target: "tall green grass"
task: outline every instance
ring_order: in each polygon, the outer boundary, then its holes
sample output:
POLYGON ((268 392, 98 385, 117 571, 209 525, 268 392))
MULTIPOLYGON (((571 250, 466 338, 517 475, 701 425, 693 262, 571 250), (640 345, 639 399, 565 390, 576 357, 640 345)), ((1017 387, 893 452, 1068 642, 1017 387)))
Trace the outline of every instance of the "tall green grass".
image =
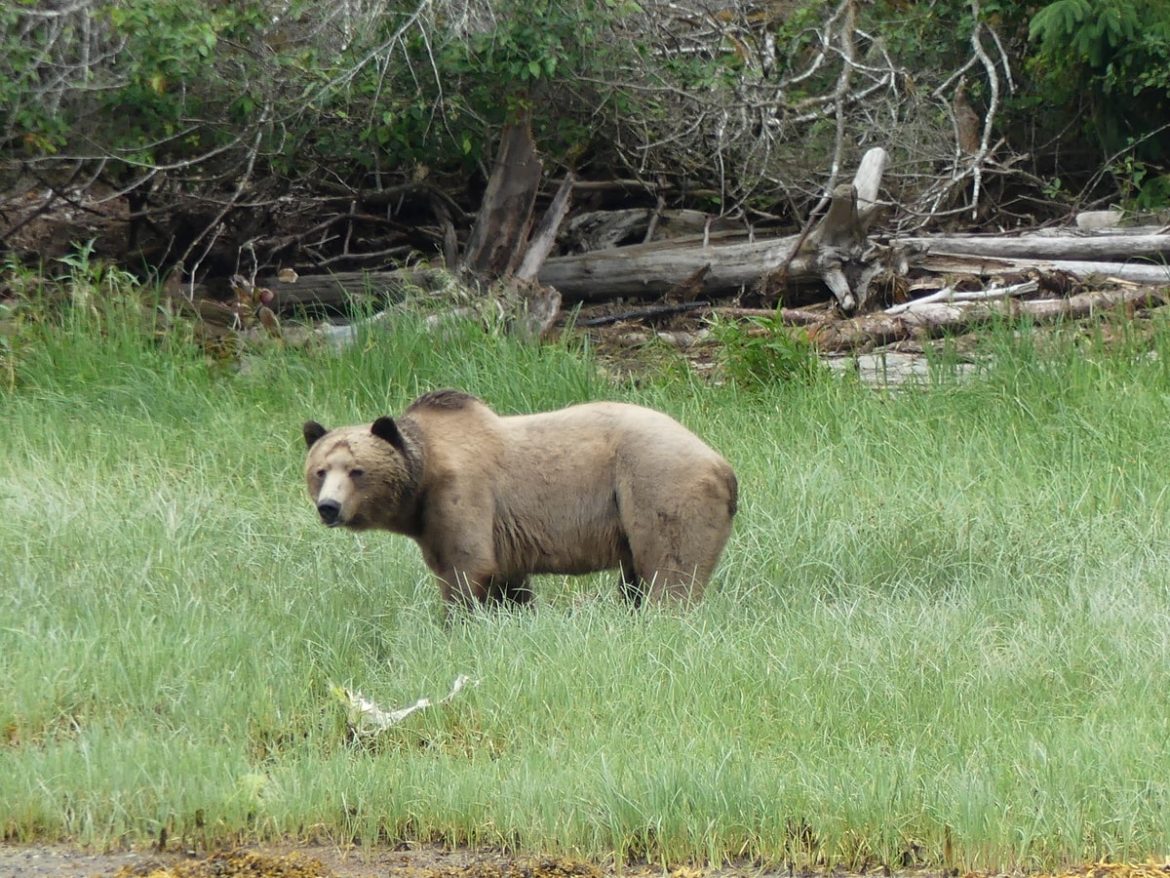
POLYGON ((1094 337, 993 333, 988 367, 973 381, 939 379, 923 391, 882 393, 839 378, 742 391, 678 377, 622 386, 606 382, 586 351, 567 346, 524 347, 468 326, 438 338, 410 322, 342 354, 275 350, 228 371, 113 322, 77 319, 21 346, 16 385, 0 399, 0 830, 7 839, 64 838, 93 842, 153 836, 164 826, 195 839, 310 834, 368 842, 422 839, 655 862, 748 860, 803 866, 922 862, 962 867, 1044 866, 1103 857, 1146 858, 1170 851, 1170 429, 1170 334, 1114 347, 1094 337), (633 614, 618 600, 615 576, 540 579, 534 612, 484 614, 447 628, 417 550, 401 537, 330 532, 318 525, 301 483, 303 419, 344 424, 399 410, 420 390, 465 387, 504 412, 534 411, 588 399, 619 398, 670 410, 725 453, 739 472, 742 513, 708 598, 691 612, 654 608, 633 614), (387 707, 443 694, 461 672, 479 684, 369 743, 351 742, 329 684, 353 686, 387 707))

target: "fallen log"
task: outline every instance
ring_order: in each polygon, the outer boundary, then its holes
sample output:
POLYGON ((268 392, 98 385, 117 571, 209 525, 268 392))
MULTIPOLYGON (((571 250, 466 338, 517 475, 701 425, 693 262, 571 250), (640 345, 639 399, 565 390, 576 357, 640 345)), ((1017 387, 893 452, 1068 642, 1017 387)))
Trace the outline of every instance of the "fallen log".
POLYGON ((1011 296, 1019 296, 1036 292, 1040 287, 1040 282, 1034 280, 1002 287, 993 287, 982 290, 958 291, 951 287, 946 287, 922 298, 897 304, 885 309, 882 313, 893 316, 917 309, 921 310, 923 306, 939 302, 972 301, 983 301, 1011 296))
POLYGON ((691 209, 663 209, 639 207, 579 213, 566 223, 562 238, 562 244, 568 252, 577 253, 613 248, 625 241, 636 239, 643 243, 680 237, 685 235, 734 238, 744 235, 744 226, 742 222, 716 217, 702 211, 691 209))
POLYGON ((541 283, 557 287, 568 303, 604 301, 617 298, 648 299, 663 295, 707 267, 698 295, 708 297, 733 293, 756 282, 764 275, 789 265, 788 274, 792 277, 817 278, 812 255, 793 258, 797 235, 772 240, 703 245, 702 237, 689 237, 551 258, 546 261, 538 276, 541 283))
MULTIPOLYGON (((789 282, 805 282, 819 279, 814 253, 787 259, 800 236, 789 236, 777 239, 702 247, 699 240, 683 239, 547 259, 538 274, 539 282, 558 288, 567 303, 594 302, 620 298, 645 299, 663 296, 709 265, 699 284, 695 295, 707 299, 736 292, 788 263, 789 282)), ((412 268, 389 272, 350 272, 325 275, 302 275, 293 283, 283 283, 274 278, 262 278, 259 283, 275 292, 274 310, 285 315, 303 309, 347 314, 358 303, 373 301, 380 305, 404 300, 411 292, 440 290, 450 283, 450 275, 437 268, 412 268)), ((1065 271, 1082 278, 1112 278, 1140 284, 1170 284, 1170 264, 1015 258, 936 252, 908 258, 913 267, 940 273, 967 273, 984 277, 1036 268, 1042 271, 1065 271)))
POLYGON ((867 247, 866 231, 881 209, 876 199, 886 161, 885 151, 875 147, 864 156, 852 185, 843 184, 834 191, 826 216, 813 232, 760 241, 713 243, 708 236, 687 236, 666 241, 581 253, 547 260, 539 275, 540 282, 557 288, 568 302, 584 302, 623 298, 643 299, 661 296, 692 278, 702 276, 695 295, 707 298, 729 294, 753 285, 772 273, 782 274, 787 284, 824 280, 847 311, 864 301, 868 281, 883 268, 884 247, 867 247))
MULTIPOLYGON (((540 161, 526 123, 506 127, 491 179, 463 258, 463 265, 485 282, 516 274, 557 289, 567 304, 617 299, 652 299, 676 293, 686 298, 708 300, 754 287, 769 293, 773 286, 826 285, 844 313, 865 310, 872 280, 883 271, 899 277, 912 267, 934 272, 963 272, 979 277, 1036 269, 1045 272, 1065 272, 1080 278, 1096 276, 1148 284, 1170 284, 1170 236, 1162 229, 1044 232, 1007 236, 955 235, 871 238, 868 230, 884 207, 877 201, 886 160, 884 149, 871 149, 863 158, 851 184, 842 184, 832 193, 824 219, 801 234, 762 240, 734 240, 703 234, 550 258, 545 258, 566 215, 569 192, 580 185, 568 174, 533 241, 526 241, 540 174, 540 161)), ((373 297, 379 305, 400 300, 412 285, 432 286, 414 270, 406 272, 354 273, 300 278, 295 289, 263 280, 276 294, 275 311, 284 312, 309 305, 345 312, 353 301, 373 297)), ((640 210, 613 213, 621 234, 629 234, 634 215, 648 228, 661 211, 640 210)), ((454 247, 453 234, 447 234, 446 256, 450 265, 454 247)), ((590 221, 604 228, 604 219, 593 213, 590 221)))
MULTIPOLYGON (((783 268, 788 283, 805 283, 821 279, 823 268, 815 252, 793 254, 801 236, 787 236, 779 238, 703 245, 702 238, 690 237, 548 259, 539 276, 542 282, 559 288, 567 302, 590 302, 616 298, 650 298, 659 297, 705 266, 709 268, 698 293, 706 299, 734 293, 783 268)), ((1170 283, 1170 235, 1087 237, 980 238, 953 236, 895 239, 891 249, 874 248, 874 252, 860 259, 870 277, 887 262, 904 259, 908 266, 943 272, 961 271, 981 275, 1035 268, 1044 271, 1064 270, 1079 277, 1112 277, 1143 284, 1170 283), (1078 247, 1089 253, 1113 257, 1107 260, 1060 258, 1075 253, 1078 247), (1126 261, 1122 259, 1166 260, 1164 263, 1126 261), (969 247, 981 253, 963 253, 962 247, 969 247)))
POLYGON ((1023 234, 1015 236, 956 235, 899 238, 897 243, 925 255, 944 254, 1032 260, 1073 260, 1085 262, 1120 261, 1130 259, 1164 259, 1170 257, 1170 234, 1142 234, 1136 235, 1114 234, 1066 233, 1061 235, 1045 234, 1023 234))
POLYGON ((936 272, 960 272, 986 276, 1009 272, 1017 272, 1033 269, 1048 273, 1062 271, 1083 279, 1093 278, 1112 279, 1147 285, 1170 284, 1170 264, 1159 264, 1136 262, 1094 262, 1078 260, 1004 258, 989 256, 973 256, 950 253, 934 253, 914 259, 913 264, 917 267, 936 272))
POLYGON ((388 272, 350 272, 316 275, 299 275, 292 281, 283 281, 276 277, 261 278, 256 284, 271 291, 273 295, 269 306, 279 314, 290 314, 302 311, 322 312, 345 316, 372 307, 378 307, 401 302, 415 294, 436 292, 445 288, 451 283, 451 274, 436 268, 411 268, 388 272))
MULTIPOLYGON (((1082 293, 1066 298, 1023 301, 1012 298, 954 303, 938 302, 925 304, 900 314, 874 313, 843 320, 825 320, 804 330, 815 348, 822 352, 864 351, 898 341, 934 338, 965 332, 992 321, 1025 317, 1037 323, 1050 323, 1065 319, 1078 319, 1112 311, 1162 306, 1170 302, 1170 290, 1154 290, 1147 288, 1127 288, 1082 293)), ((767 331, 757 327, 748 330, 748 334, 762 334, 767 331)))
POLYGON ((550 205, 528 244, 516 273, 517 278, 524 281, 534 281, 554 244, 558 230, 568 211, 571 198, 573 177, 571 173, 566 175, 550 205))

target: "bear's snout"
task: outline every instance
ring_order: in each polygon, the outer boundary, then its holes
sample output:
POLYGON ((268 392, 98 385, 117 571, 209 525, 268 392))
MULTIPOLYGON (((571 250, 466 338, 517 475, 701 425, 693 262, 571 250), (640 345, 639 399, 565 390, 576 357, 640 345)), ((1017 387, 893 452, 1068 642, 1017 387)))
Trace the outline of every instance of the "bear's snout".
POLYGON ((324 524, 330 527, 334 527, 340 524, 341 505, 335 501, 331 500, 322 500, 317 505, 317 509, 324 524))

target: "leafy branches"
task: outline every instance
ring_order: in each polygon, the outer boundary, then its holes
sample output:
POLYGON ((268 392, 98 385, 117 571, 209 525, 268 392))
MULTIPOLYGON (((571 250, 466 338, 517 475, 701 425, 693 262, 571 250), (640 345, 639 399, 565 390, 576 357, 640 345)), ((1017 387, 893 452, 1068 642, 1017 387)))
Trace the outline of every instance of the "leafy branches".
POLYGON ((1034 65, 1058 100, 1070 103, 1086 98, 1090 111, 1084 122, 1100 141, 1105 153, 1128 147, 1136 159, 1155 162, 1163 166, 1170 157, 1170 138, 1150 135, 1149 120, 1165 118, 1170 108, 1170 5, 1163 0, 1057 0, 1042 7, 1030 21, 1029 36, 1039 49, 1034 65))
POLYGON ((1167 142, 1145 120, 1166 118, 1170 93, 1170 20, 1164 0, 1062 0, 1042 5, 1029 23, 1026 8, 994 0, 945 0, 923 5, 893 0, 705 0, 684 4, 668 0, 255 0, 208 4, 179 0, 73 0, 59 4, 0 4, 0 174, 12 199, 33 184, 61 199, 89 190, 109 199, 129 195, 132 222, 149 226, 167 216, 148 262, 198 268, 218 247, 229 262, 258 244, 273 212, 328 199, 358 201, 373 192, 381 212, 369 222, 398 223, 386 192, 415 185, 473 192, 502 124, 520 114, 529 116, 547 167, 575 168, 584 176, 633 178, 652 200, 667 199, 750 223, 803 222, 868 147, 879 143, 890 153, 889 196, 906 208, 899 220, 917 226, 953 216, 967 222, 1002 197, 1009 182, 1040 189, 1044 181, 1031 143, 1033 174, 1024 176, 1018 124, 1026 109, 1090 95, 1083 135, 1099 138, 1136 203, 1161 190, 1167 142))
POLYGON ((1112 58, 1131 44, 1138 42, 1148 16, 1150 4, 1135 3, 1131 0, 1109 0, 1094 2, 1087 0, 1057 0, 1038 11, 1030 23, 1029 36, 1040 43, 1042 52, 1047 59, 1063 66, 1087 65, 1091 69, 1103 69, 1112 58))

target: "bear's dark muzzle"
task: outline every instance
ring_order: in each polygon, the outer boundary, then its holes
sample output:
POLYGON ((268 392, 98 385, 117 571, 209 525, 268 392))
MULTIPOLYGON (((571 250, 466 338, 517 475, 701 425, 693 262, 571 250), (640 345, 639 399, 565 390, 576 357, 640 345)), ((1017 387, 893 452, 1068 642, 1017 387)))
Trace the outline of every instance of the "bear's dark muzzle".
POLYGON ((327 526, 334 527, 340 524, 340 518, 341 506, 337 502, 330 500, 326 500, 318 503, 317 508, 322 521, 327 526))

